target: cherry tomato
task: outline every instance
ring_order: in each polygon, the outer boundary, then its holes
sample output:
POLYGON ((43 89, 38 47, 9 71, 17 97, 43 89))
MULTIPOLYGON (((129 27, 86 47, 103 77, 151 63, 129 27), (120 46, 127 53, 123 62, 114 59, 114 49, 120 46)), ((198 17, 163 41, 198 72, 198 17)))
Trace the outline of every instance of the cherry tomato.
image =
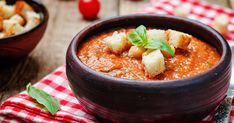
POLYGON ((100 8, 100 4, 99 0, 79 0, 78 5, 79 10, 81 14, 82 14, 85 19, 93 19, 97 18, 97 16, 99 12, 100 8))

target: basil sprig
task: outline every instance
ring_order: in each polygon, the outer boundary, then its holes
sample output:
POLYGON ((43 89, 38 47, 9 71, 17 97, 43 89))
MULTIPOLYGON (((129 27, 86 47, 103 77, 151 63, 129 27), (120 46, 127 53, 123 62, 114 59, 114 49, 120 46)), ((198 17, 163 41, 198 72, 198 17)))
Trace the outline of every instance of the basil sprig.
POLYGON ((150 49, 157 49, 167 52, 172 56, 174 57, 175 55, 173 51, 169 45, 165 41, 161 39, 149 40, 147 38, 147 31, 145 26, 141 25, 138 27, 132 32, 128 35, 128 39, 133 45, 138 46, 139 46, 150 49))
POLYGON ((150 41, 146 46, 145 44, 145 48, 152 49, 159 49, 163 51, 168 52, 173 58, 175 55, 172 49, 166 42, 161 39, 156 39, 158 40, 150 41))
POLYGON ((54 98, 50 95, 47 93, 32 86, 31 83, 29 83, 26 88, 27 88, 27 92, 32 98, 36 99, 36 101, 44 106, 45 106, 45 107, 53 116, 60 108, 60 104, 58 100, 54 98))
POLYGON ((133 45, 138 46, 145 46, 147 43, 147 37, 146 33, 147 35, 146 28, 146 27, 142 25, 141 25, 135 29, 136 30, 132 32, 128 35, 128 39, 133 45))

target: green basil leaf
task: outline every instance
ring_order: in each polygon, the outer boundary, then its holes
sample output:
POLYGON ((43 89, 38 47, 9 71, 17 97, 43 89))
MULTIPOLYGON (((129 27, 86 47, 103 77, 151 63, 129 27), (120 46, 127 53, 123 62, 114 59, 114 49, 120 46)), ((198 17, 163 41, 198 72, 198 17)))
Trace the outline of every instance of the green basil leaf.
POLYGON ((128 35, 128 39, 133 45, 138 46, 145 46, 147 44, 147 40, 146 27, 142 25, 138 27, 132 32, 128 35))
POLYGON ((147 31, 145 26, 141 25, 140 26, 136 28, 136 31, 141 38, 145 45, 147 42, 147 31))
POLYGON ((174 57, 175 55, 173 51, 169 45, 167 45, 169 44, 164 41, 160 39, 159 40, 155 40, 148 42, 148 43, 145 47, 145 48, 152 49, 159 49, 163 51, 167 52, 172 56, 174 57))
POLYGON ((143 46, 144 44, 143 40, 141 38, 136 31, 131 32, 128 36, 128 39, 133 45, 138 46, 143 46))
POLYGON ((46 109, 53 115, 60 109, 60 105, 58 100, 54 98, 50 95, 47 93, 32 86, 30 82, 27 86, 27 92, 32 98, 36 99, 37 102, 45 106, 46 109))

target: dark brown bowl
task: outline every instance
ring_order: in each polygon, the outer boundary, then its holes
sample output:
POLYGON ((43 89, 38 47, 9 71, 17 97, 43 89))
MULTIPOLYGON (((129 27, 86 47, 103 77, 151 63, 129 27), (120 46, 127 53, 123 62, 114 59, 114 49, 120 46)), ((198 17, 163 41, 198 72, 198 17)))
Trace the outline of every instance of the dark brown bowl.
POLYGON ((37 12, 41 15, 41 23, 32 29, 26 32, 25 32, 15 35, 3 38, 0 38, 0 62, 2 63, 6 63, 11 62, 18 61, 21 59, 26 57, 36 46, 41 39, 44 33, 47 26, 49 15, 47 10, 45 6, 41 3, 34 0, 27 0, 27 3, 31 5, 35 10, 37 12))
POLYGON ((197 21, 173 16, 159 15, 130 15, 113 18, 99 22, 87 27, 77 34, 72 41, 68 49, 66 59, 66 71, 71 87, 79 101, 81 102, 85 109, 92 113, 99 118, 109 121, 116 122, 121 122, 125 123, 130 122, 134 123, 137 122, 187 122, 185 123, 197 122, 206 116, 216 108, 225 97, 229 86, 231 67, 231 51, 229 46, 224 38, 220 34, 210 27, 197 21), (77 56, 77 47, 89 37, 98 33, 115 28, 122 27, 137 26, 142 24, 148 27, 153 27, 163 29, 172 29, 188 33, 210 44, 217 49, 221 56, 219 63, 210 70, 198 75, 184 79, 165 81, 153 81, 131 80, 112 77, 93 70, 84 64, 82 62, 77 56))

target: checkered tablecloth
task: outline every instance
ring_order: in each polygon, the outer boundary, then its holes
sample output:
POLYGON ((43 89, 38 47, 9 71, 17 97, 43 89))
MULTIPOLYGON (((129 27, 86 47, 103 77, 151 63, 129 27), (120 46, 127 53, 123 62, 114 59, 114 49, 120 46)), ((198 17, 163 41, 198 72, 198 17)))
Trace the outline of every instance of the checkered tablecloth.
POLYGON ((51 123, 55 122, 58 123, 58 122, 75 123, 79 122, 82 123, 92 123, 96 122, 95 118, 84 111, 79 103, 75 97, 68 84, 67 77, 66 79, 65 67, 63 66, 64 67, 60 67, 50 74, 45 77, 37 83, 34 86, 45 91, 50 94, 54 97, 59 100, 61 107, 61 109, 53 116, 47 111, 43 109, 42 110, 42 106, 35 102, 35 100, 28 96, 25 90, 21 93, 15 96, 11 97, 4 102, 2 103, 0 111, 0 121, 9 122, 35 122, 46 123, 50 122, 51 123))
POLYGON ((229 33, 224 37, 229 41, 234 41, 234 11, 230 9, 225 9, 222 7, 215 5, 207 4, 209 3, 200 2, 200 0, 151 0, 151 3, 143 7, 137 12, 140 13, 159 14, 175 15, 174 14, 175 8, 184 4, 190 5, 191 11, 188 17, 188 18, 201 21, 202 22, 208 25, 211 25, 212 23, 212 22, 217 15, 224 14, 228 15, 230 18, 230 20, 228 28, 229 33))
MULTIPOLYGON (((19 94, 15 96, 11 97, 2 103, 0 109, 0 122, 39 122, 41 123, 54 122, 58 123, 63 122, 69 122, 93 123, 97 122, 95 118, 91 115, 85 112, 80 104, 75 97, 68 85, 68 81, 66 77, 65 71, 65 67, 63 66, 57 69, 53 72, 45 77, 37 83, 34 86, 45 91, 53 96, 58 99, 61 105, 61 109, 53 116, 48 112, 42 108, 42 106, 35 102, 35 100, 28 96, 26 92, 24 91, 19 94)), ((185 3, 190 4, 192 9, 190 14, 188 18, 198 20, 206 24, 210 25, 215 16, 221 14, 227 14, 231 18, 230 23, 228 28, 230 33, 225 37, 229 41, 234 41, 234 14, 231 10, 222 8, 217 6, 203 3, 193 0, 151 0, 151 3, 143 7, 138 13, 163 14, 168 14, 173 15, 174 8, 185 3)), ((210 123, 214 115, 211 113, 211 114, 202 120, 201 123, 210 123)), ((231 123, 234 116, 234 108, 232 107, 231 115, 230 119, 231 119, 230 123, 231 123)))

